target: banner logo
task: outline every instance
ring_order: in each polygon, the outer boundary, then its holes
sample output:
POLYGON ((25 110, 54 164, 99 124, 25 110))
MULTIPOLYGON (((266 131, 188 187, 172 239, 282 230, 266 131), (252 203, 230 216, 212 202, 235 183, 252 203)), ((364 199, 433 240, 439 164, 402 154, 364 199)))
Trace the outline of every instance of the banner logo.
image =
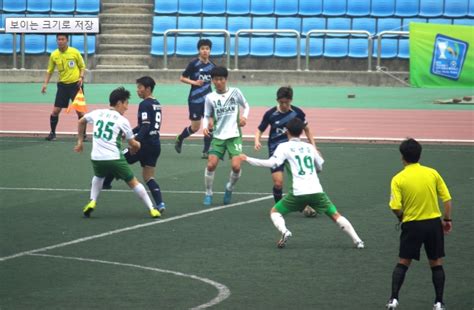
POLYGON ((463 65, 466 57, 469 45, 467 42, 457 39, 438 34, 435 39, 431 69, 431 74, 440 76, 454 80, 458 80, 461 74, 463 65))

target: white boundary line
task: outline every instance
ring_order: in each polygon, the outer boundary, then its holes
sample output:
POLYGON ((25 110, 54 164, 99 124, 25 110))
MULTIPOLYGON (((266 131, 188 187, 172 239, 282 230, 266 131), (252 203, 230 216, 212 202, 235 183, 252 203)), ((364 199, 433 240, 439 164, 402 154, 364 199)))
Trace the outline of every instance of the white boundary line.
POLYGON ((218 295, 214 298, 208 302, 192 308, 190 309, 204 309, 215 305, 221 302, 229 297, 231 293, 228 287, 223 284, 217 282, 209 279, 190 274, 187 274, 175 271, 132 264, 101 260, 85 258, 77 257, 62 256, 58 255, 40 254, 28 254, 34 256, 72 260, 112 265, 124 267, 128 267, 141 269, 151 271, 165 273, 200 281, 215 287, 218 291, 218 295))

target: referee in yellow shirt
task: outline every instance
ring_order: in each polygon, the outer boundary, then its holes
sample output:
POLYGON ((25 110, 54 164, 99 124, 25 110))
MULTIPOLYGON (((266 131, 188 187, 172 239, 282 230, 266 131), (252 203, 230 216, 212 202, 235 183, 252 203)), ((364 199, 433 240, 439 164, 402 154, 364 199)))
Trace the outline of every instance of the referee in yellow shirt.
POLYGON ((419 260, 421 246, 424 246, 432 272, 432 280, 436 295, 433 309, 445 309, 443 298, 445 275, 441 258, 445 256, 444 247, 444 235, 450 232, 452 228, 451 215, 451 198, 448 188, 439 173, 434 169, 418 164, 423 147, 415 140, 410 138, 402 142, 399 148, 402 158, 404 169, 392 178, 391 189, 390 207, 401 222, 402 233, 400 237, 399 262, 394 269, 392 276, 392 290, 391 297, 387 305, 387 309, 396 309, 398 305, 398 295, 407 271, 412 259, 419 260), (444 207, 444 214, 442 219, 438 201, 438 197, 442 200, 444 207))
MULTIPOLYGON (((46 140, 51 141, 56 139, 56 130, 61 110, 68 107, 70 100, 74 100, 75 97, 79 89, 83 87, 83 82, 85 70, 85 65, 82 57, 80 53, 77 49, 68 46, 68 34, 57 34, 56 37, 58 48, 50 56, 45 80, 41 90, 42 94, 46 93, 47 86, 56 67, 58 69, 59 77, 59 81, 57 85, 57 90, 54 107, 50 117, 50 123, 51 129, 50 133, 46 138, 46 140)), ((76 111, 79 119, 83 116, 83 113, 76 111)))

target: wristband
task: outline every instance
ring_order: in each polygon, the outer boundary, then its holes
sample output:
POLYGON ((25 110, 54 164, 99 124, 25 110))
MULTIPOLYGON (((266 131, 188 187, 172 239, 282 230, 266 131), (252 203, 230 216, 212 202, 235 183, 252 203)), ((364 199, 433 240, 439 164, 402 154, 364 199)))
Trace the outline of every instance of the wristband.
POLYGON ((443 219, 443 221, 448 222, 452 222, 452 219, 443 219))

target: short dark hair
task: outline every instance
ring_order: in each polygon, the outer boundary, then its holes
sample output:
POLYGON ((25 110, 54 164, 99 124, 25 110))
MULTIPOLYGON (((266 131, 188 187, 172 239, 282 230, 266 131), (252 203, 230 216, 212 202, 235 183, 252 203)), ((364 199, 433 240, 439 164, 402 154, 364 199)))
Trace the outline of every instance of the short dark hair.
POLYGON ((214 67, 211 71, 211 78, 218 77, 223 77, 227 79, 228 75, 228 71, 227 68, 220 66, 216 66, 218 67, 214 67))
POLYGON ((66 37, 67 40, 69 40, 69 34, 65 33, 57 33, 56 36, 56 40, 59 36, 63 36, 66 37))
POLYGON ((283 99, 287 99, 292 100, 293 98, 293 88, 292 90, 291 86, 282 86, 284 87, 280 87, 277 92, 277 100, 283 99))
POLYGON ((144 76, 144 77, 139 78, 136 80, 136 84, 138 84, 142 85, 146 88, 150 87, 152 93, 156 84, 153 78, 152 78, 148 76, 144 76))
POLYGON ((302 133, 304 129, 306 126, 304 122, 300 119, 296 117, 292 119, 287 123, 286 127, 291 136, 295 137, 299 137, 302 133))
POLYGON ((408 163, 417 163, 419 160, 421 155, 422 149, 422 148, 421 144, 416 141, 416 140, 412 138, 408 138, 402 142, 399 147, 399 150, 402 155, 404 160, 408 163))
POLYGON ((119 101, 124 101, 129 99, 130 97, 130 92, 123 87, 120 87, 115 89, 110 93, 109 100, 110 106, 115 107, 119 101))
POLYGON ((199 50, 201 46, 208 46, 210 50, 211 48, 212 50, 212 41, 208 39, 200 39, 197 44, 197 49, 199 50))

